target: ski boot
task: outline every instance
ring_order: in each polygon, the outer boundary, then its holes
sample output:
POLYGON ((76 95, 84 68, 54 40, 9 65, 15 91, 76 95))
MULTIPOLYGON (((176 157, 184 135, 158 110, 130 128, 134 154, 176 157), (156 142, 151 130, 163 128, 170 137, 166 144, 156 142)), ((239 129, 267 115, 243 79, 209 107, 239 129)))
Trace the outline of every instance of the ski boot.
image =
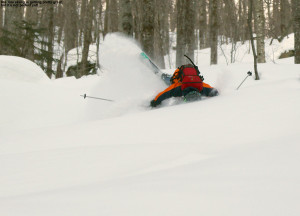
POLYGON ((197 91, 192 91, 188 93, 184 96, 184 101, 187 102, 192 102, 194 101, 201 100, 201 93, 197 91))

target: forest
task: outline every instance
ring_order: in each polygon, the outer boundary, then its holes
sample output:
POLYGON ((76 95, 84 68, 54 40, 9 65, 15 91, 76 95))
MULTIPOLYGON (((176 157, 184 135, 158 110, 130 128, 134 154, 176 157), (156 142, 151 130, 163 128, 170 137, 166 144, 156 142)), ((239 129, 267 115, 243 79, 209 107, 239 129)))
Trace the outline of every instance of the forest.
POLYGON ((1 0, 0 15, 0 216, 300 216, 300 132, 300 0, 49 0, 1 0), (195 65, 184 65, 191 63, 185 55, 190 57, 195 65))
POLYGON ((210 64, 218 64, 218 45, 223 44, 232 44, 232 54, 235 50, 237 42, 253 41, 254 62, 265 63, 265 46, 269 45, 264 42, 266 38, 272 38, 271 43, 275 40, 280 42, 291 33, 295 35, 294 49, 284 54, 290 57, 294 56, 296 65, 300 63, 300 0, 294 0, 64 0, 56 1, 1 1, 0 16, 0 54, 18 56, 28 59, 38 64, 45 72, 49 78, 60 78, 64 76, 74 76, 78 78, 84 75, 92 74, 102 67, 99 57, 101 50, 101 43, 107 34, 114 32, 119 32, 137 41, 145 53, 161 68, 165 68, 164 56, 168 55, 171 50, 176 50, 176 66, 184 63, 184 53, 193 59, 195 50, 210 48, 210 64), (77 49, 76 65, 67 68, 68 54, 73 49, 77 49), (96 45, 96 51, 91 54, 90 45, 96 45), (96 55, 96 63, 90 59, 90 55, 96 55), (171 35, 176 35, 176 47, 175 45, 171 35))

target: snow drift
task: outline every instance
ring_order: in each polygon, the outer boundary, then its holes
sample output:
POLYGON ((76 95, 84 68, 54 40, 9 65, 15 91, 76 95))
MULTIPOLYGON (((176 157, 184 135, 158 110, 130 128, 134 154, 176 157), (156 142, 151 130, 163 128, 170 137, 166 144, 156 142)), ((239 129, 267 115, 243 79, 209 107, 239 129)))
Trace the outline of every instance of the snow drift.
MULTIPOLYGON (((14 76, 9 80, 0 78, 0 214, 14 216, 51 216, 56 215, 73 216, 120 215, 127 216, 153 215, 158 216, 173 215, 246 216, 261 215, 280 216, 285 215, 296 216, 300 214, 299 199, 300 189, 299 185, 300 177, 299 167, 300 137, 299 131, 300 119, 300 82, 299 65, 293 65, 293 59, 278 60, 259 65, 261 80, 257 81, 249 78, 238 91, 235 90, 253 64, 242 62, 230 65, 222 64, 210 67, 202 58, 200 69, 208 83, 218 88, 221 92, 220 96, 197 102, 150 110, 141 107, 159 91, 164 88, 163 84, 142 64, 136 58, 141 50, 131 40, 111 34, 102 45, 104 73, 99 76, 90 76, 79 79, 65 78, 44 83, 36 82, 14 82, 14 76), (116 99, 116 103, 83 99, 79 95, 85 93, 116 99)), ((4 62, 0 67, 8 66, 4 62)))
POLYGON ((37 82, 45 81, 49 81, 49 79, 47 76, 39 66, 29 60, 20 57, 12 56, 8 56, 0 55, 0 79, 11 80, 16 81, 37 82))

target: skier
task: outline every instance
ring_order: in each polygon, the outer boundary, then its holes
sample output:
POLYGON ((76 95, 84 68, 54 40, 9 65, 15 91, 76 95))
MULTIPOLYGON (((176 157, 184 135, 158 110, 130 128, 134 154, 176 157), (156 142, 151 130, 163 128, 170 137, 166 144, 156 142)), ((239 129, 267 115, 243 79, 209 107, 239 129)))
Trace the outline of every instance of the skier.
POLYGON ((158 94, 150 103, 151 107, 155 107, 161 103, 162 101, 171 97, 179 97, 184 96, 186 101, 191 101, 199 99, 203 95, 207 97, 213 97, 219 95, 218 90, 203 82, 203 78, 200 74, 199 69, 194 66, 190 64, 180 66, 176 69, 173 75, 170 80, 171 84, 168 88, 158 94))

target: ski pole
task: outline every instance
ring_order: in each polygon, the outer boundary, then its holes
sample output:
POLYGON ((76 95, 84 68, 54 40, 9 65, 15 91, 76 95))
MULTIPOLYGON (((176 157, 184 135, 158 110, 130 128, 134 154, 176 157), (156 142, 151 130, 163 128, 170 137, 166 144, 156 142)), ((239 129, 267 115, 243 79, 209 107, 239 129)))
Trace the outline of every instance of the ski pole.
POLYGON ((242 83, 238 86, 236 90, 238 90, 240 87, 245 81, 249 76, 252 76, 252 72, 250 71, 248 71, 247 74, 246 78, 242 81, 242 83))
POLYGON ((107 101, 114 102, 113 100, 102 98, 96 97, 88 96, 85 94, 83 95, 79 95, 82 97, 85 99, 85 98, 89 98, 103 100, 107 101))

